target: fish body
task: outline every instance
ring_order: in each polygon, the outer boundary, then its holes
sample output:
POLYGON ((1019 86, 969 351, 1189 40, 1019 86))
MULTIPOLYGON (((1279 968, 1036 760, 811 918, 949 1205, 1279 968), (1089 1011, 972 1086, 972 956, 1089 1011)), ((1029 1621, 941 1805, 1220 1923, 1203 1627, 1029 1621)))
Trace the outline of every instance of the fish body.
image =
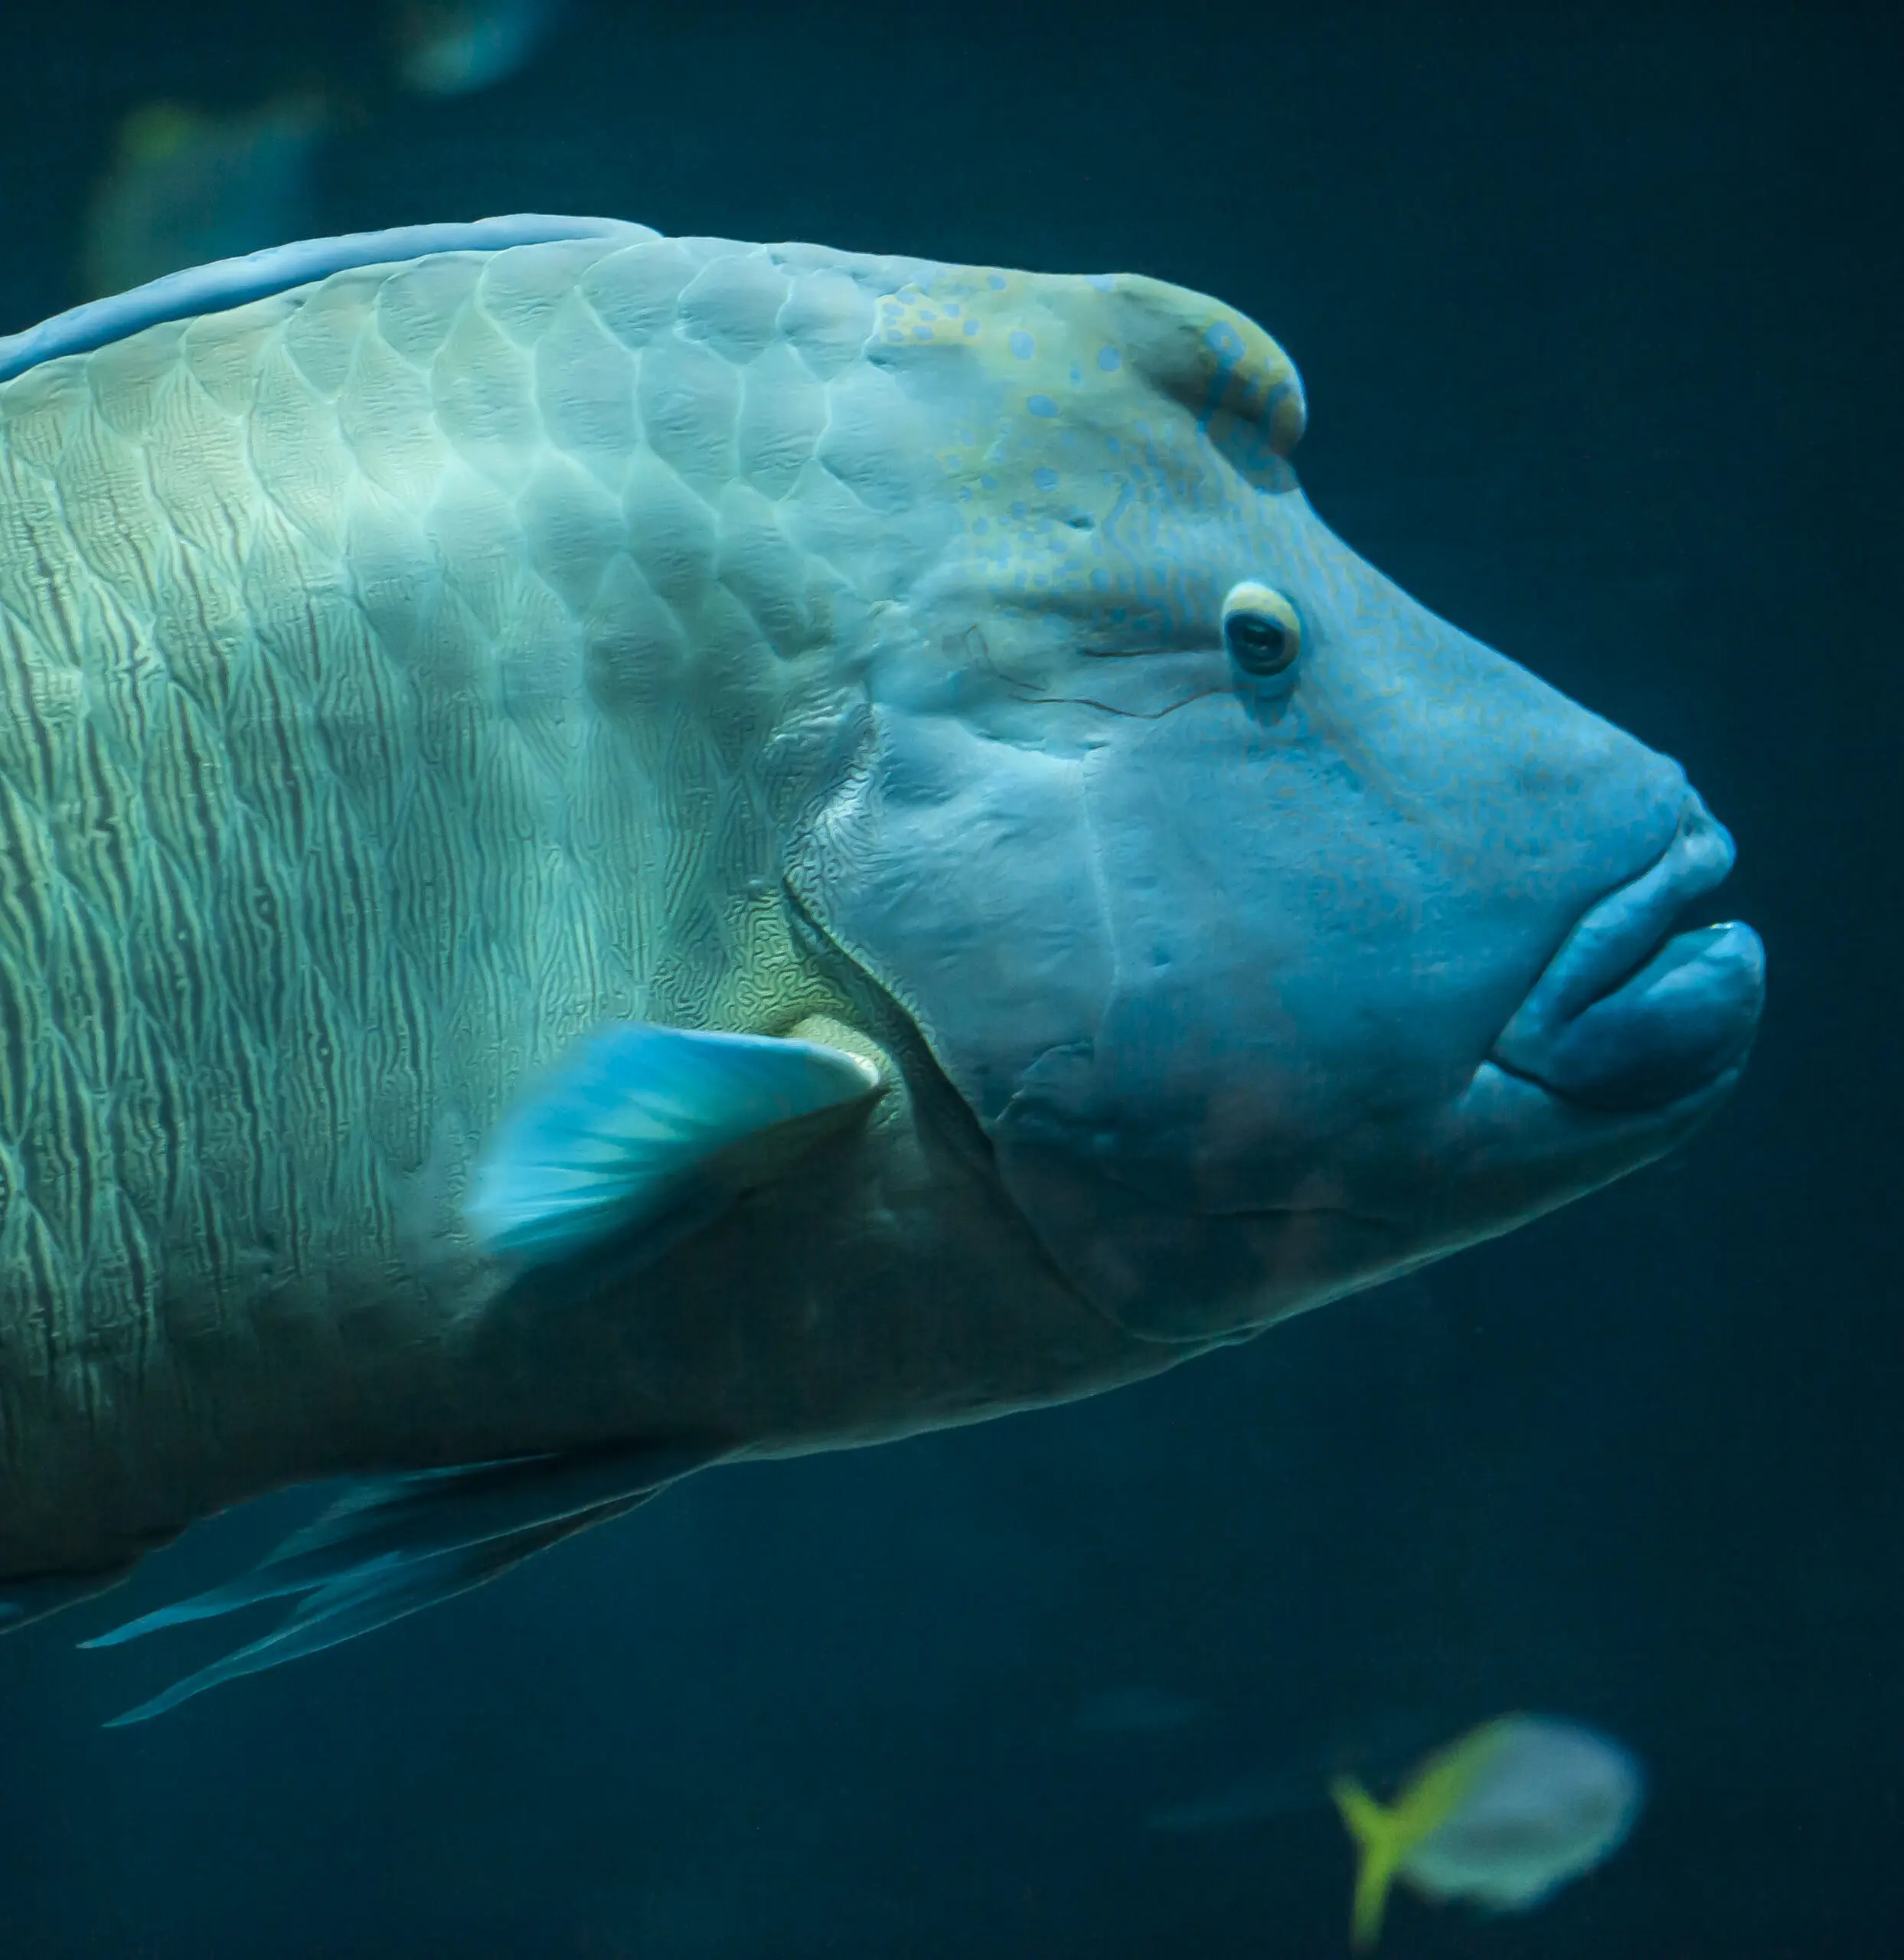
MULTIPOLYGON (((655 1447, 668 1465, 863 1443, 1109 1387, 1510 1226, 1670 1148, 1735 1079, 1759 1009, 1758 942, 1740 926, 1670 937, 1681 903, 1724 875, 1731 847, 1676 768, 1422 611, 1348 553, 1308 509, 1288 461, 1305 413, 1295 371, 1262 329, 1217 302, 1135 276, 1053 276, 533 218, 310 244, 182 274, 0 346, 0 1574, 24 1601, 114 1573, 212 1508, 300 1478, 533 1461, 544 1495, 471 1539, 439 1482, 348 1529, 407 1530, 446 1587, 658 1487, 632 1470, 617 1494, 561 1465, 655 1447)), ((329 1539, 286 1571, 331 1570, 329 1539)))
POLYGON ((804 468, 848 557, 858 494, 812 457, 825 421, 825 381, 874 331, 875 289, 903 284, 907 265, 853 279, 817 254, 785 271, 755 250, 591 240, 379 266, 34 368, 5 390, 6 668, 15 707, 0 764, 21 903, 8 953, 12 1108, 4 1406, 10 1468, 0 1567, 107 1563, 249 1488, 331 1470, 582 1448, 629 1432, 717 1430, 761 1446, 883 1434, 1161 1362, 1055 1287, 1017 1225, 982 1197, 919 1238, 909 1179, 942 1202, 962 1178, 915 1163, 911 1111, 855 1194, 792 1186, 756 1207, 740 1272, 711 1243, 691 1286, 689 1382, 675 1380, 667 1275, 646 1279, 639 1327, 570 1324, 551 1402, 544 1364, 484 1312, 501 1276, 471 1252, 455 1203, 514 1093, 592 1026, 626 1019, 782 1031, 851 1007, 795 931, 779 882, 792 828, 838 760, 854 679, 826 657, 870 602, 789 538, 768 495, 804 468), (719 347, 672 330, 699 279, 719 347), (850 1235, 812 1227, 856 1200, 864 1220, 850 1235), (757 348, 783 309, 796 325, 757 348))
POLYGON ((1610 1856, 1628 1834, 1642 1802, 1642 1779, 1635 1760, 1615 1742, 1577 1725, 1547 1718, 1511 1716, 1483 1724, 1428 1759, 1411 1776, 1392 1806, 1380 1805, 1351 1779, 1339 1779, 1331 1790, 1360 1858, 1351 1917, 1356 1950, 1370 1950, 1379 1938, 1389 1888, 1398 1877, 1435 1900, 1465 1898, 1491 1910, 1524 1910, 1610 1856))

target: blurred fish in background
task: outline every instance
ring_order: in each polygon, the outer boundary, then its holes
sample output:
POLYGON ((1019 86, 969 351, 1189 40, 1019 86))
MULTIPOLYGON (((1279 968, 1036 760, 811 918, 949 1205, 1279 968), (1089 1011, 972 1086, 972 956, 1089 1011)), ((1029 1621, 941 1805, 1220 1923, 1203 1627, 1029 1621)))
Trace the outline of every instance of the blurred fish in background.
MULTIPOLYGON (((135 109, 120 126, 112 157, 93 195, 81 238, 79 271, 84 299, 124 292, 173 271, 248 253, 315 233, 315 165, 322 140, 338 122, 322 90, 306 88, 239 113, 213 113, 173 101, 159 101, 135 109)), ((394 81, 404 91, 443 98, 475 92, 506 79, 527 64, 565 12, 566 0, 403 0, 394 20, 394 81)))
POLYGON ((1239 1831, 1279 1822, 1328 1808, 1326 1787, 1365 1763, 1391 1762, 1421 1755, 1440 1730, 1440 1723, 1413 1710, 1363 1710, 1347 1731, 1334 1724, 1328 1738, 1281 1739, 1273 1762, 1244 1767, 1226 1780, 1174 1801, 1152 1804, 1142 1818, 1145 1830, 1169 1834, 1200 1835, 1239 1831))
POLYGON ((1286 1769, 1249 1771, 1211 1791, 1186 1800, 1153 1808, 1145 1815, 1144 1825, 1148 1830, 1173 1834, 1201 1834, 1251 1827, 1310 1811, 1321 1802, 1314 1782, 1298 1771, 1286 1769))
POLYGON ((1382 1805, 1353 1778, 1337 1778, 1330 1792, 1357 1847, 1360 1860, 1352 1908, 1352 1943, 1358 1953, 1372 1949, 1380 1936, 1388 1893, 1398 1877, 1433 1901, 1463 1898, 1491 1911, 1524 1910, 1608 1857, 1629 1833, 1642 1802, 1642 1774, 1632 1756, 1612 1740, 1567 1721, 1515 1715, 1485 1723, 1430 1756, 1414 1771, 1392 1805, 1382 1805))
POLYGON ((329 117, 321 94, 304 90, 236 114, 209 113, 168 101, 135 110, 121 126, 112 160, 93 195, 81 241, 80 275, 87 299, 119 292, 182 268, 240 255, 303 236, 313 230, 313 161, 329 117))
POLYGON ((1205 1720, 1210 1711, 1203 1702, 1174 1690, 1131 1685, 1099 1690, 1086 1696, 1076 1707, 1073 1725, 1080 1733, 1091 1735, 1132 1736, 1172 1735, 1196 1726, 1205 1720))
POLYGON ((407 0, 398 16, 397 73, 400 84, 419 93, 453 96, 484 89, 513 74, 527 61, 560 18, 566 0, 407 0))

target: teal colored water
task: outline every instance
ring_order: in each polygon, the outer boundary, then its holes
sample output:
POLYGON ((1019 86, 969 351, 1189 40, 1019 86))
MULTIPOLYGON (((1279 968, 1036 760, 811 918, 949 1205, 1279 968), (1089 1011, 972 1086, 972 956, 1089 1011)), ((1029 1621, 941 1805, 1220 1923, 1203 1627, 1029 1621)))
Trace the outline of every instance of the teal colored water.
POLYGON ((1518 1232, 1114 1396, 868 1451, 716 1472, 464 1599, 123 1732, 100 1724, 231 1644, 220 1626, 99 1654, 73 1643, 243 1570, 320 1505, 294 1491, 205 1523, 119 1589, 0 1641, 0 1942, 14 1955, 566 1955, 687 1960, 1347 1953, 1354 1854, 1329 1794, 1342 1775, 1391 1796, 1429 1751, 1510 1710, 1555 1714, 1616 1740, 1644 1770, 1646 1803, 1623 1844, 1522 1917, 1394 1896, 1380 1950, 1396 1956, 1829 1959, 1904 1949, 1895 1853, 1904 1801, 1898 1288, 1899 661, 1900 60, 1904 31, 1883 11, 1775 6, 1216 5, 1197 11, 514 5, 446 10, 79 2, 15 11, 0 73, 0 333, 31 326, 100 283, 276 240, 524 211, 602 214, 658 228, 1058 270, 1131 268, 1224 297, 1275 334, 1302 369, 1311 417, 1296 462, 1323 519, 1426 604, 1681 763, 1739 847, 1724 903, 1768 949, 1771 1004, 1739 1093, 1677 1154, 1518 1232))

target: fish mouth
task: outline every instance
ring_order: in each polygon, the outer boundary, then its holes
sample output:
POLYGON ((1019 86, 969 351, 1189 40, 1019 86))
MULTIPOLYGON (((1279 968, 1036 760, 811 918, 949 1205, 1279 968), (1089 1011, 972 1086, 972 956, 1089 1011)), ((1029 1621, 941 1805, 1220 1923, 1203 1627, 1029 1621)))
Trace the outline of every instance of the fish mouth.
POLYGON ((1684 929, 1684 918, 1728 876, 1735 856, 1732 838, 1691 793, 1672 841, 1648 867, 1596 902, 1577 921, 1496 1042, 1488 1058, 1503 1069, 1572 1102, 1604 1112, 1630 1113, 1665 1109, 1733 1077, 1749 1050, 1764 1001, 1765 962, 1762 945, 1749 926, 1735 921, 1684 929))

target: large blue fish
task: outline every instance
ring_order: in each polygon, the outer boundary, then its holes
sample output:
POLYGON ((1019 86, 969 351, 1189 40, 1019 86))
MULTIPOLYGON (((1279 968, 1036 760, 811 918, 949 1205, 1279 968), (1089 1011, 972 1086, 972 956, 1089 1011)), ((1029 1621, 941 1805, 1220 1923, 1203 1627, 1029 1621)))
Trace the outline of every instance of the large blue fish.
POLYGON ((318 242, 175 276, 0 346, 0 1577, 15 1620, 100 1586, 211 1509, 302 1478, 358 1474, 361 1491, 233 1584, 135 1622, 113 1638, 276 1596, 302 1600, 279 1629, 136 1713, 459 1592, 707 1463, 857 1445, 1112 1387, 1514 1226, 1669 1149, 1733 1083, 1760 1011, 1762 953, 1742 925, 1677 929, 1729 870, 1732 845, 1676 766, 1412 603, 1318 522, 1290 467, 1305 407, 1291 363, 1259 328, 1217 302, 1140 276, 1049 276, 534 217, 318 242))

